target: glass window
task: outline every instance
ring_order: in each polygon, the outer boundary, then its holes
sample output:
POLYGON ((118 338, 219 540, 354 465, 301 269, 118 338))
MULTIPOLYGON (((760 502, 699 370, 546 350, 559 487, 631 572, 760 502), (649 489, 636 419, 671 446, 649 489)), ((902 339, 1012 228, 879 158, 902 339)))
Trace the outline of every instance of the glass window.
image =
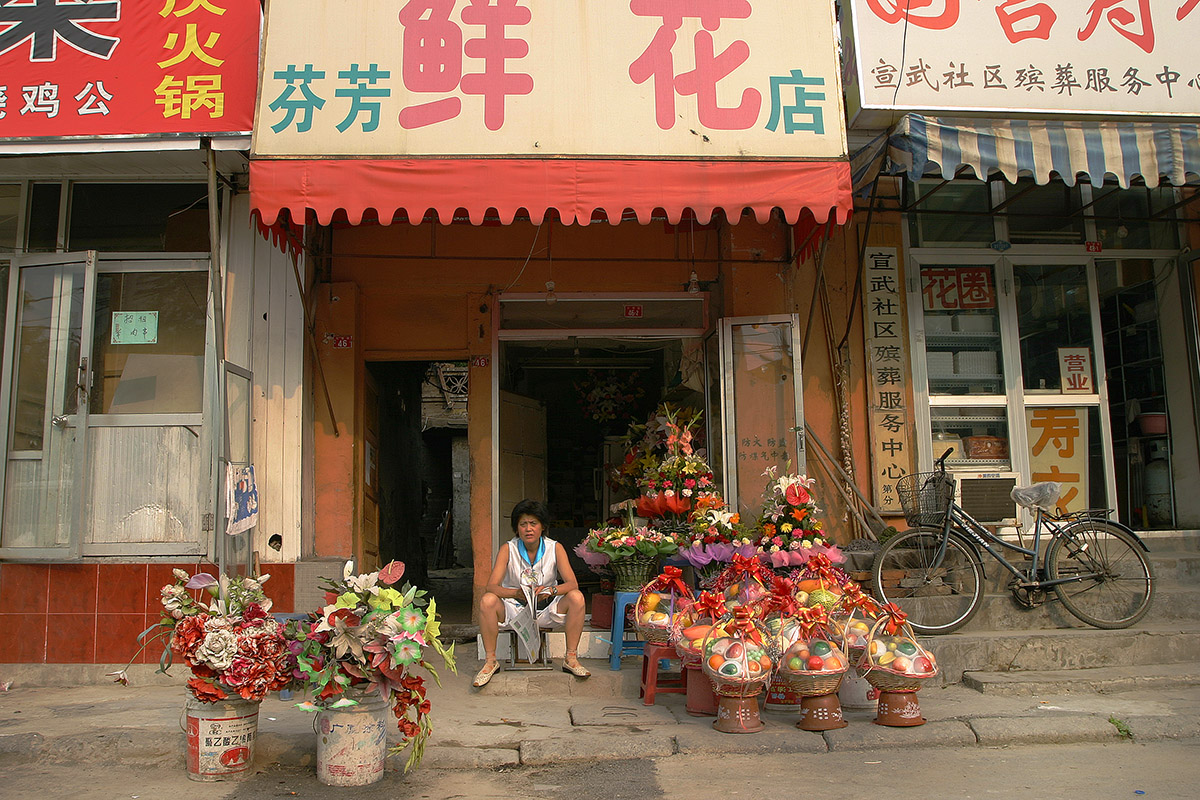
POLYGON ((1027 406, 1025 410, 1028 442, 1030 449, 1030 478, 1031 482, 1054 481, 1063 485, 1057 505, 1063 512, 1107 507, 1101 424, 1098 406, 1071 406, 1041 407, 1027 406))
POLYGON ((21 188, 20 184, 0 184, 0 252, 10 252, 18 249, 17 234, 19 216, 21 188))
POLYGON ((185 413, 202 411, 204 355, 208 276, 206 272, 157 272, 102 273, 97 276, 95 326, 93 356, 93 387, 90 404, 90 413, 185 413))
POLYGON ((972 180, 959 182, 921 181, 908 183, 915 195, 912 205, 916 213, 910 215, 912 239, 918 247, 987 246, 995 240, 988 183, 972 180))
POLYGON ((1094 190, 1096 199, 1092 211, 1096 218, 1097 235, 1105 250, 1152 249, 1179 249, 1178 226, 1173 212, 1165 211, 1175 203, 1175 192, 1169 188, 1148 189, 1144 187, 1132 187, 1123 191, 1115 185, 1107 185, 1101 189, 1094 190))
POLYGON ((1005 406, 991 407, 964 407, 954 408, 936 407, 931 409, 932 454, 934 459, 940 458, 947 450, 952 451, 946 461, 948 469, 974 471, 1007 471, 1011 469, 1008 426, 1005 406))
POLYGON ((1081 211, 1082 205, 1080 187, 1068 186, 1058 181, 1040 186, 1030 179, 1024 179, 1015 184, 1006 186, 1006 200, 1002 207, 1008 222, 1008 240, 1013 244, 1081 244, 1085 239, 1085 223, 1081 211))
POLYGON ((930 394, 1001 394, 1005 392, 994 266, 990 265, 929 265, 921 267, 922 295, 929 388, 930 394))
POLYGON ((1076 392, 1097 393, 1092 326, 1086 270, 1084 264, 1041 266, 1014 265, 1023 384, 1026 391, 1051 393, 1076 392))
POLYGON ((68 248, 74 250, 92 249, 110 252, 204 252, 209 250, 207 188, 205 184, 151 184, 141 183, 105 184, 80 183, 72 185, 68 248))
POLYGON ((56 252, 58 243, 59 212, 62 187, 61 183, 35 183, 31 188, 28 212, 26 246, 27 252, 56 252))

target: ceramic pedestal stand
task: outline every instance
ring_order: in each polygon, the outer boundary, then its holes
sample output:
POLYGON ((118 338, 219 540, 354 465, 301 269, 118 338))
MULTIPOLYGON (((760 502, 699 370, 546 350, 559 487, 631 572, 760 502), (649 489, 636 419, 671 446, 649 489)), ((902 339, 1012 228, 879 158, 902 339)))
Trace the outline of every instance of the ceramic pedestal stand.
POLYGON ((750 695, 739 695, 719 694, 717 701, 716 718, 713 723, 714 730, 725 733, 756 733, 764 728, 759 712, 758 693, 761 689, 750 695))
POLYGON ((922 725, 927 721, 922 716, 915 691, 896 691, 880 690, 877 709, 877 715, 873 722, 878 725, 894 727, 910 727, 922 725))
POLYGON ((800 705, 800 718, 796 725, 798 729, 809 731, 821 731, 838 729, 846 727, 848 723, 844 720, 840 700, 836 692, 817 696, 803 696, 800 705))
POLYGON ((688 671, 686 681, 686 710, 689 715, 696 716, 707 716, 711 717, 717 715, 717 700, 711 682, 697 663, 685 662, 684 669, 688 671))

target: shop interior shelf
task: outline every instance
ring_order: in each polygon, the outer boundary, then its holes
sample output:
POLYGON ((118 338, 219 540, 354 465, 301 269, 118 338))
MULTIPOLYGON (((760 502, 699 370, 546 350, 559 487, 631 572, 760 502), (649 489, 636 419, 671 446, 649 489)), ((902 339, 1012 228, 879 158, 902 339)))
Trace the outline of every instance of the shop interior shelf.
POLYGON ((949 375, 930 375, 929 379, 931 383, 936 382, 941 385, 968 384, 982 382, 995 382, 1003 380, 1001 375, 976 374, 953 374, 949 375))
POLYGON ((1004 416, 972 415, 933 415, 931 419, 931 424, 942 427, 958 427, 970 424, 981 424, 1004 425, 1008 422, 1004 416))
POLYGON ((947 333, 932 333, 926 332, 926 345, 934 346, 978 345, 995 341, 999 339, 1000 333, 993 331, 986 332, 956 331, 947 333))

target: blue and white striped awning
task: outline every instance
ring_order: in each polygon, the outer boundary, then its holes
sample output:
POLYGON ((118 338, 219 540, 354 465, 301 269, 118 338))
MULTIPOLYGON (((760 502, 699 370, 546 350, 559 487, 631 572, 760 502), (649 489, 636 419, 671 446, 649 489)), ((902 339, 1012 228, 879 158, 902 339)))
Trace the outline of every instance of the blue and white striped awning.
MULTIPOLYGON (((1124 189, 1139 175, 1149 188, 1168 183, 1177 186, 1200 183, 1200 125, 1194 123, 1066 120, 1016 120, 940 118, 908 113, 886 137, 887 162, 881 166, 888 173, 907 172, 912 179, 935 173, 950 178, 966 165, 981 179, 996 171, 1013 183, 1020 177, 1031 177, 1039 184, 1046 184, 1055 174, 1070 186, 1079 178, 1100 187, 1110 177, 1124 189)), ((870 182, 879 167, 885 144, 882 136, 854 157, 852 164, 856 188, 870 182)))

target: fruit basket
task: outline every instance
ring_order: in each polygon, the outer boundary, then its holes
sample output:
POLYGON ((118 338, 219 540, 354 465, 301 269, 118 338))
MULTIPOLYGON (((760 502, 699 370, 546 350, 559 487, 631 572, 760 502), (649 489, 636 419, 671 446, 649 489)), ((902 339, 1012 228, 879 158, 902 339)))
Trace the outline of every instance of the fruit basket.
POLYGON ((786 644, 779 659, 778 676, 787 688, 802 696, 815 697, 836 692, 849 666, 849 659, 838 646, 829 629, 828 618, 822 607, 799 609, 795 617, 785 620, 781 637, 786 644))
POLYGON ((660 575, 650 580, 641 590, 635 608, 635 623, 639 632, 646 641, 658 644, 667 644, 679 639, 681 630, 692 625, 694 618, 692 611, 694 603, 693 595, 682 579, 682 572, 678 567, 666 566, 660 575))
POLYGON ((712 682, 717 695, 728 697, 751 697, 759 693, 771 675, 775 663, 768 653, 768 635, 763 623, 753 618, 748 608, 740 607, 732 614, 721 618, 709 631, 702 643, 702 669, 712 682))
POLYGON ((920 645, 910 625, 906 622, 904 613, 893 604, 888 604, 872 627, 860 665, 860 672, 873 687, 886 692, 915 692, 928 680, 939 673, 934 655, 920 645))
MULTIPOLYGON (((675 641, 675 647, 684 667, 700 665, 702 658, 702 648, 704 640, 712 630, 714 623, 727 613, 722 594, 712 592, 701 592, 691 610, 693 617, 692 624, 681 628, 679 637, 675 641)), ((717 636, 726 634, 721 630, 717 636)))

